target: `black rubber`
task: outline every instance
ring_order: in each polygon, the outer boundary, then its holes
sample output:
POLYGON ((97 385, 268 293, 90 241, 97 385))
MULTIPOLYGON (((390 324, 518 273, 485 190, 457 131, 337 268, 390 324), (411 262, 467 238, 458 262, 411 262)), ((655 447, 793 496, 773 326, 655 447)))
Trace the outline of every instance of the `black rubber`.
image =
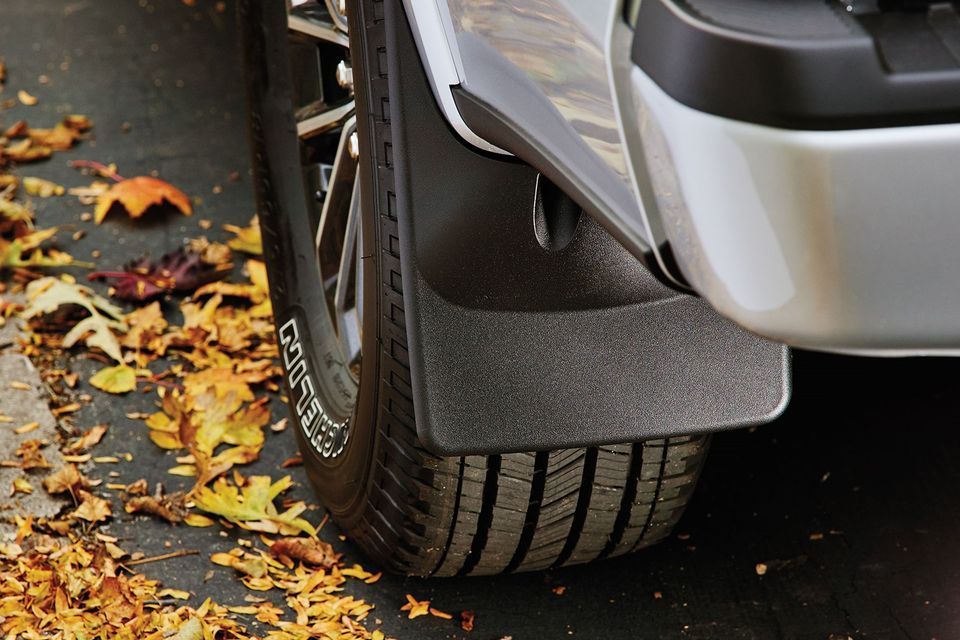
MULTIPOLYGON (((394 189, 384 24, 385 14, 402 10, 396 0, 363 0, 350 6, 351 52, 356 84, 361 182, 364 198, 365 254, 376 263, 372 282, 376 311, 365 319, 360 401, 343 462, 325 461, 302 435, 303 425, 297 427, 308 473, 337 522, 353 540, 384 567, 417 576, 483 575, 543 569, 622 554, 652 544, 668 534, 682 513, 699 475, 708 444, 707 436, 686 436, 642 443, 489 456, 441 457, 429 452, 418 442, 411 389, 394 189)), ((282 80, 267 81, 262 74, 277 72, 276 65, 253 61, 249 65, 252 77, 253 137, 269 271, 277 317, 286 318, 292 306, 301 315, 302 299, 317 288, 301 265, 292 262, 294 196, 277 172, 289 167, 275 160, 279 140, 294 134, 274 121, 282 80)), ((264 55, 276 62, 283 48, 272 44, 284 38, 266 36, 275 26, 256 0, 250 0, 244 17, 250 56, 264 55)))
POLYGON ((916 0, 653 0, 640 3, 631 59, 669 96, 694 109, 732 119, 790 129, 831 130, 951 123, 960 121, 960 18, 955 3, 916 0))

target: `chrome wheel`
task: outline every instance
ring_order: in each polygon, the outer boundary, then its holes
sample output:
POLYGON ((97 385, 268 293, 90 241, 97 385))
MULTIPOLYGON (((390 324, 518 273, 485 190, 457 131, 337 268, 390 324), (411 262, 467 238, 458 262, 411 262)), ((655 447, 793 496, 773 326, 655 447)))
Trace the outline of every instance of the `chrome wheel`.
POLYGON ((352 69, 350 63, 345 0, 302 0, 289 3, 288 21, 289 49, 294 91, 294 111, 308 201, 309 219, 304 221, 305 231, 314 235, 319 278, 327 305, 330 327, 337 340, 341 357, 355 383, 359 380, 362 337, 363 281, 362 233, 358 171, 358 151, 352 69))

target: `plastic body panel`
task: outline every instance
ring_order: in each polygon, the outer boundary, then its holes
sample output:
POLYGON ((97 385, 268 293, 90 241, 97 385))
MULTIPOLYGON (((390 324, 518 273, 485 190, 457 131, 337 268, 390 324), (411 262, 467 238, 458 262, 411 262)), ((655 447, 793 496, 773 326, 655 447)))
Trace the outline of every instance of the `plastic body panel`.
POLYGON ((956 249, 960 240, 960 220, 957 216, 960 188, 955 169, 960 163, 960 124, 951 124, 842 131, 802 131, 779 129, 731 120, 691 109, 670 97, 642 72, 635 69, 632 76, 636 115, 645 133, 642 142, 663 225, 687 279, 722 314, 759 334, 794 345, 827 350, 880 355, 955 353, 960 345, 960 288, 960 264, 956 249))
POLYGON ((534 227, 534 189, 538 173, 523 164, 480 154, 463 144, 446 125, 434 101, 398 0, 386 2, 391 123, 396 202, 411 372, 419 436, 430 449, 445 455, 539 450, 637 440, 727 428, 768 421, 780 413, 790 396, 786 347, 759 339, 719 316, 702 300, 675 292, 662 284, 594 221, 584 216, 571 242, 559 251, 545 251, 537 242, 534 227))
POLYGON ((651 0, 640 4, 632 57, 642 70, 674 99, 697 110, 738 120, 786 128, 811 129, 858 129, 960 121, 960 19, 951 3, 910 3, 920 8, 879 10, 877 2, 842 2, 838 0, 651 0))

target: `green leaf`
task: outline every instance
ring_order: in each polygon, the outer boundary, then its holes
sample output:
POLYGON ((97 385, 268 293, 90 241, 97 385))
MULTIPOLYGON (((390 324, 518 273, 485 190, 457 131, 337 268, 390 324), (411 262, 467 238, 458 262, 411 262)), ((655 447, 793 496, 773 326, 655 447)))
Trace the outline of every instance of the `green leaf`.
POLYGON ((136 387, 136 370, 125 364, 115 366, 107 367, 102 369, 92 376, 89 381, 92 386, 108 393, 121 394, 134 390, 136 387))

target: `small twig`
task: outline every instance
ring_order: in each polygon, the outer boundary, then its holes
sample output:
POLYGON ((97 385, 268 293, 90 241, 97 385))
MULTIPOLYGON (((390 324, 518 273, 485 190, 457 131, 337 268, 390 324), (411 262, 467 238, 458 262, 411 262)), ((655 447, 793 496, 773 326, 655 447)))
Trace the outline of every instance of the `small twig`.
POLYGON ((126 566, 133 566, 160 561, 186 556, 199 554, 199 550, 188 550, 184 549, 160 555, 133 560, 123 563, 126 566))
POLYGON ((99 162, 87 160, 75 160, 69 162, 69 167, 77 169, 90 169, 92 170, 101 176, 111 179, 117 182, 123 181, 125 179, 110 168, 110 167, 99 162))

